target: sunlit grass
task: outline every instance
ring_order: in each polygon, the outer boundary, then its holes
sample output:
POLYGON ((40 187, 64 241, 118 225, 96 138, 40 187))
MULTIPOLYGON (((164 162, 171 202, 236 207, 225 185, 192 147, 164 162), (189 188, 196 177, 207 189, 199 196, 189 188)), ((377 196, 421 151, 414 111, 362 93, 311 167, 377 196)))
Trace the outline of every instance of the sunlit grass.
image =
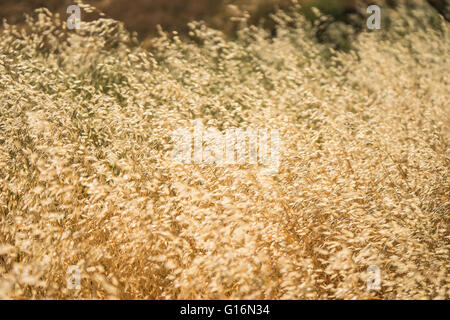
POLYGON ((64 22, 44 10, 22 31, 6 25, 0 37, 0 298, 22 298, 271 299, 380 298, 391 299, 448 299, 450 183, 449 170, 449 25, 435 17, 433 29, 429 23, 432 12, 421 10, 407 11, 401 8, 391 13, 393 24, 388 31, 362 32, 349 53, 336 52, 317 43, 308 23, 299 15, 277 14, 279 26, 276 39, 257 27, 244 28, 233 41, 199 23, 192 23, 189 41, 164 33, 153 41, 153 52, 142 50, 118 22, 105 19, 82 25, 82 31, 66 31, 64 22), (173 129, 190 126, 195 119, 218 129, 255 127, 279 130, 282 142, 280 171, 276 176, 260 175, 256 166, 179 165, 171 157, 173 129), (75 264, 82 270, 81 291, 68 290, 66 269, 75 264), (373 264, 381 268, 381 290, 367 291, 367 268, 373 264))

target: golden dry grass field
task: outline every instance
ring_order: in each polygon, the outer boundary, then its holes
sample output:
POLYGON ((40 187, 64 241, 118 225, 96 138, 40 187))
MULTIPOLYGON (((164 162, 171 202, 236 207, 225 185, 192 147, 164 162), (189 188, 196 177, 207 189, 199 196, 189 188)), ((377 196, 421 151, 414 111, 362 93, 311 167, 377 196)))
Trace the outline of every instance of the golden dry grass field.
POLYGON ((358 33, 349 52, 337 51, 315 39, 315 27, 296 11, 276 13, 277 36, 257 26, 243 27, 233 39, 200 23, 191 23, 186 39, 161 31, 159 37, 152 39, 152 50, 147 50, 125 30, 121 22, 103 18, 83 24, 80 30, 67 30, 65 18, 42 9, 23 28, 5 24, 0 34, 0 299, 446 299, 450 298, 449 264, 450 162, 449 69, 450 25, 421 0, 416 8, 383 9, 383 15, 390 18, 389 28, 358 33), (258 164, 225 165, 176 163, 172 156, 174 130, 192 127, 194 120, 222 131, 231 128, 262 128, 280 131, 280 164, 277 174, 263 175, 258 164), (67 269, 77 265, 81 276, 81 290, 68 288, 67 269), (380 289, 367 290, 368 268, 375 265, 380 270, 380 289))

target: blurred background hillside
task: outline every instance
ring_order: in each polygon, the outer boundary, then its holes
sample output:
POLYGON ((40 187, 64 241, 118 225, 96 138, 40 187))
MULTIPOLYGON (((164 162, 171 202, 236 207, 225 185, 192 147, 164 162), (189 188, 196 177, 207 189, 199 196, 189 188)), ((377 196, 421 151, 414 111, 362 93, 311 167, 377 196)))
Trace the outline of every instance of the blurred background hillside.
MULTIPOLYGON (((236 18, 247 17, 250 24, 263 23, 268 29, 274 26, 270 21, 270 14, 274 12, 279 8, 288 9, 292 4, 292 0, 131 0, 85 0, 84 2, 93 5, 109 17, 124 22, 129 31, 136 31, 141 40, 156 34, 156 26, 161 25, 163 29, 169 31, 176 30, 182 34, 187 31, 187 23, 193 20, 203 20, 212 27, 222 30, 231 35, 237 26, 236 18)), ((422 1, 394 0, 296 0, 304 6, 305 13, 310 15, 310 8, 315 6, 325 13, 331 15, 334 19, 357 27, 363 25, 366 15, 365 10, 369 4, 375 4, 393 6, 400 2, 408 2, 411 6, 422 1)), ((31 14, 35 8, 45 7, 54 12, 59 12, 62 17, 67 17, 66 10, 68 6, 77 1, 73 0, 1 0, 0 5, 0 19, 6 18, 9 24, 20 23, 24 21, 24 14, 31 14)), ((448 19, 449 0, 427 0, 432 5, 448 19)), ((96 15, 83 13, 83 20, 96 19, 96 15)))

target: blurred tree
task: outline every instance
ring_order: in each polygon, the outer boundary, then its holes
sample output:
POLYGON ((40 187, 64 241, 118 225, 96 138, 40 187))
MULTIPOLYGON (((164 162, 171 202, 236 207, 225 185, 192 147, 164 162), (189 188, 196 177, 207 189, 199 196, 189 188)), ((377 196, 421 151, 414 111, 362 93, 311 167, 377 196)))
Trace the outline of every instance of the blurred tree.
POLYGON ((450 0, 427 0, 427 2, 437 10, 440 14, 444 16, 444 18, 448 21, 450 21, 450 0))

